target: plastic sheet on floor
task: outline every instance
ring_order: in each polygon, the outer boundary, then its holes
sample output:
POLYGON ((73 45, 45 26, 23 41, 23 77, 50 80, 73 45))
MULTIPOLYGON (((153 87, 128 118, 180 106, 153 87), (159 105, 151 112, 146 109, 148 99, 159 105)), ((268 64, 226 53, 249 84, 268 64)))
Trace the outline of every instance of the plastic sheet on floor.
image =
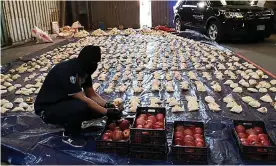
MULTIPOLYGON (((104 125, 100 126, 91 130, 88 136, 86 134, 87 145, 81 148, 75 148, 67 144, 62 141, 62 135, 63 129, 53 125, 46 124, 37 116, 29 112, 8 112, 1 115, 1 145, 2 151, 1 155, 2 161, 12 164, 26 164, 30 165, 41 164, 66 164, 70 165, 83 164, 116 164, 120 165, 129 164, 167 164, 173 164, 170 157, 170 151, 168 154, 168 161, 139 160, 115 154, 101 153, 96 152, 95 138, 102 132, 104 125)), ((248 109, 240 114, 234 114, 229 111, 223 111, 216 113, 209 110, 207 105, 203 101, 203 95, 197 93, 201 112, 197 112, 171 113, 171 111, 167 111, 168 131, 167 137, 170 146, 171 141, 172 122, 176 120, 197 120, 205 122, 207 144, 209 145, 209 164, 225 164, 229 165, 248 164, 268 164, 263 162, 258 163, 246 162, 241 160, 238 150, 231 132, 233 123, 231 119, 240 120, 246 119, 249 120, 260 120, 266 122, 267 130, 274 141, 276 140, 276 111, 270 111, 265 115, 259 113, 252 109, 240 101, 236 101, 243 106, 243 110, 248 109)), ((186 94, 162 93, 154 93, 145 91, 140 94, 141 103, 147 105, 149 96, 157 96, 163 100, 172 96, 176 96, 183 99, 186 94)), ((224 48, 209 40, 205 36, 193 31, 185 31, 179 35, 185 37, 224 49, 224 48)), ((221 95, 217 95, 210 89, 210 83, 205 82, 207 89, 205 93, 214 97, 219 105, 225 105, 222 101, 221 95)), ((107 96, 104 96, 103 87, 100 87, 99 93, 105 97, 110 98, 120 97, 127 100, 129 96, 132 92, 126 93, 122 96, 112 93, 107 96)), ((152 78, 151 74, 148 74, 143 81, 144 86, 149 85, 152 78)), ((224 87, 221 93, 225 96, 233 91, 228 87, 224 87)), ((196 93, 196 87, 191 87, 190 93, 196 93)), ((164 101, 163 105, 167 110, 171 109, 164 101)), ((188 104, 181 103, 183 107, 188 104)), ((200 81, 203 78, 198 76, 200 81)), ((188 75, 183 75, 184 79, 188 75)), ((134 85, 136 80, 132 80, 134 85)), ((235 94, 232 95, 235 99, 235 94)), ((271 106, 265 105, 269 108, 271 106)), ((255 96, 256 98, 261 96, 255 96)), ((129 106, 126 104, 126 108, 129 106)))

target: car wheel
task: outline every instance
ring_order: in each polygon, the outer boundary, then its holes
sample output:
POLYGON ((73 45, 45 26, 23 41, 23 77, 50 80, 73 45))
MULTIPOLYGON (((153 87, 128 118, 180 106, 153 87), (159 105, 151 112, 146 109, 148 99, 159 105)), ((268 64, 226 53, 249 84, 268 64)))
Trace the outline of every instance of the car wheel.
POLYGON ((182 26, 180 18, 176 18, 175 23, 175 27, 176 31, 181 32, 179 31, 183 31, 186 29, 182 26))
POLYGON ((207 34, 211 40, 216 41, 217 41, 217 42, 221 40, 222 36, 220 28, 218 23, 216 22, 211 22, 208 27, 207 30, 207 34))

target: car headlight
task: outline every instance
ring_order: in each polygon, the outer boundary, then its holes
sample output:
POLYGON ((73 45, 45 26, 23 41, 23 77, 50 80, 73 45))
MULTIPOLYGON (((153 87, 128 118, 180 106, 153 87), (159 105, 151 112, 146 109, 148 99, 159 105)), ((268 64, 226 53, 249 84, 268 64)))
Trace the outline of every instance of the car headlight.
POLYGON ((225 12, 224 14, 226 18, 243 18, 243 14, 239 12, 225 12))

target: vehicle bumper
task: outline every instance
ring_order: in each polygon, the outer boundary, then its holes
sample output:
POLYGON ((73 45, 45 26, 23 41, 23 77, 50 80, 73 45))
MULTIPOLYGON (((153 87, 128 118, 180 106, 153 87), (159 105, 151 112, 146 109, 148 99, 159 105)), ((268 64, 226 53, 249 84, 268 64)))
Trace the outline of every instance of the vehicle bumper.
POLYGON ((273 18, 272 18, 268 20, 245 20, 229 19, 222 21, 222 26, 223 34, 226 36, 244 36, 255 37, 259 36, 264 37, 268 37, 273 31, 273 18), (260 25, 264 25, 266 29, 262 30, 257 30, 257 26, 260 25))

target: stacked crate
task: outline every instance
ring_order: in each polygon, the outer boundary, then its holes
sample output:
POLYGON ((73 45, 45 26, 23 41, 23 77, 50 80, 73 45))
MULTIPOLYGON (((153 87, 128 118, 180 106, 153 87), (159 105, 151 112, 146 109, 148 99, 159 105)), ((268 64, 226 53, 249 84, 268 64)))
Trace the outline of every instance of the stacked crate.
POLYGON ((130 156, 133 158, 143 159, 160 160, 166 160, 167 158, 167 153, 168 149, 167 147, 166 126, 166 110, 165 108, 157 107, 159 108, 151 107, 138 107, 137 110, 135 119, 131 128, 130 129, 130 156), (162 129, 151 129, 139 128, 135 128, 136 124, 137 116, 138 118, 140 114, 155 115, 159 113, 160 113, 164 115, 164 128, 162 129))

